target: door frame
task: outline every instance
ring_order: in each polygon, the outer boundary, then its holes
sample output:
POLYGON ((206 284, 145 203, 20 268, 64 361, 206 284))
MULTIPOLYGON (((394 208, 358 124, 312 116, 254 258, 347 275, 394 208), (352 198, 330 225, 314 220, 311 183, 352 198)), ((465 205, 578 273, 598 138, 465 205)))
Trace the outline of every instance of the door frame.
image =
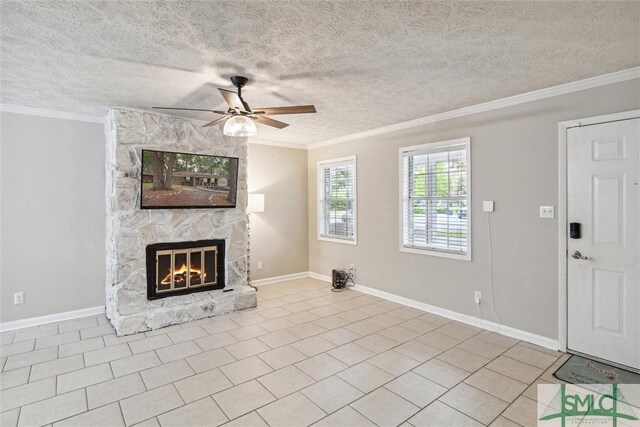
POLYGON ((567 210, 568 206, 567 195, 567 170, 568 166, 567 149, 567 133, 570 128, 631 119, 640 117, 640 110, 631 110, 622 112, 585 118, 564 121, 558 123, 558 207, 557 211, 558 229, 558 318, 559 322, 558 329, 558 339, 559 351, 567 352, 568 330, 568 256, 567 210))

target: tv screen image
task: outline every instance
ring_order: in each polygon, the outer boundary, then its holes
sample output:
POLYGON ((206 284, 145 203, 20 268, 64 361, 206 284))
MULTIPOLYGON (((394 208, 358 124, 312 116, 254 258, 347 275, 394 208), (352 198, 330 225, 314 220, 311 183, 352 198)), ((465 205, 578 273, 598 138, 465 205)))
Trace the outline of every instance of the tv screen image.
POLYGON ((142 150, 141 197, 141 209, 179 208, 234 208, 236 204, 238 166, 239 158, 148 150, 142 150))

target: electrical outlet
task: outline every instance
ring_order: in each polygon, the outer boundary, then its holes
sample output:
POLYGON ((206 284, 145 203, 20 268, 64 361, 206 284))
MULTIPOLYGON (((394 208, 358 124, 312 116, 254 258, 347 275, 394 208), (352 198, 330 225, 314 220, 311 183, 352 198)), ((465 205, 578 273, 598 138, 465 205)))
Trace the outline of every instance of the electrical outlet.
POLYGON ((349 266, 349 270, 351 271, 355 271, 355 267, 354 264, 350 264, 349 266))
POLYGON ((483 211, 486 212, 494 212, 495 208, 495 202, 493 201, 483 201, 483 211))
POLYGON ((14 305, 23 304, 24 304, 24 292, 17 292, 19 293, 14 293, 14 305))
POLYGON ((474 298, 475 303, 479 305, 481 304, 482 298, 482 292, 480 291, 475 291, 474 298))
POLYGON ((257 267, 260 271, 263 267, 263 265, 262 261, 258 261, 257 266, 257 267))
POLYGON ((540 206, 539 209, 539 217, 542 218, 554 218, 554 206, 540 206))

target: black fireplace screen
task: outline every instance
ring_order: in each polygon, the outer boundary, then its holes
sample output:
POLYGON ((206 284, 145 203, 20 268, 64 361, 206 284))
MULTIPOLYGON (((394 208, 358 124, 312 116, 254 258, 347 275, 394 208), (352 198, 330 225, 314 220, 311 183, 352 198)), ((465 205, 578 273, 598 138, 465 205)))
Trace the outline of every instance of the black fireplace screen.
POLYGON ((163 243, 148 245, 146 251, 147 275, 147 291, 148 299, 156 299, 174 295, 179 295, 208 290, 225 288, 225 240, 203 240, 199 241, 172 243, 163 243))

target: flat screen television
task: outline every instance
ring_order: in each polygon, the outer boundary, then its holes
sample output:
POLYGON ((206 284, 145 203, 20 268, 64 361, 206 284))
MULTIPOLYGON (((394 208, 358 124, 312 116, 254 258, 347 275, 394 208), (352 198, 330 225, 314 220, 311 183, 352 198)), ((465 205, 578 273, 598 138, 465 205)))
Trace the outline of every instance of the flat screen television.
POLYGON ((140 205, 141 209, 194 208, 235 208, 236 204, 238 169, 239 158, 207 155, 148 150, 142 150, 141 194, 140 205))

